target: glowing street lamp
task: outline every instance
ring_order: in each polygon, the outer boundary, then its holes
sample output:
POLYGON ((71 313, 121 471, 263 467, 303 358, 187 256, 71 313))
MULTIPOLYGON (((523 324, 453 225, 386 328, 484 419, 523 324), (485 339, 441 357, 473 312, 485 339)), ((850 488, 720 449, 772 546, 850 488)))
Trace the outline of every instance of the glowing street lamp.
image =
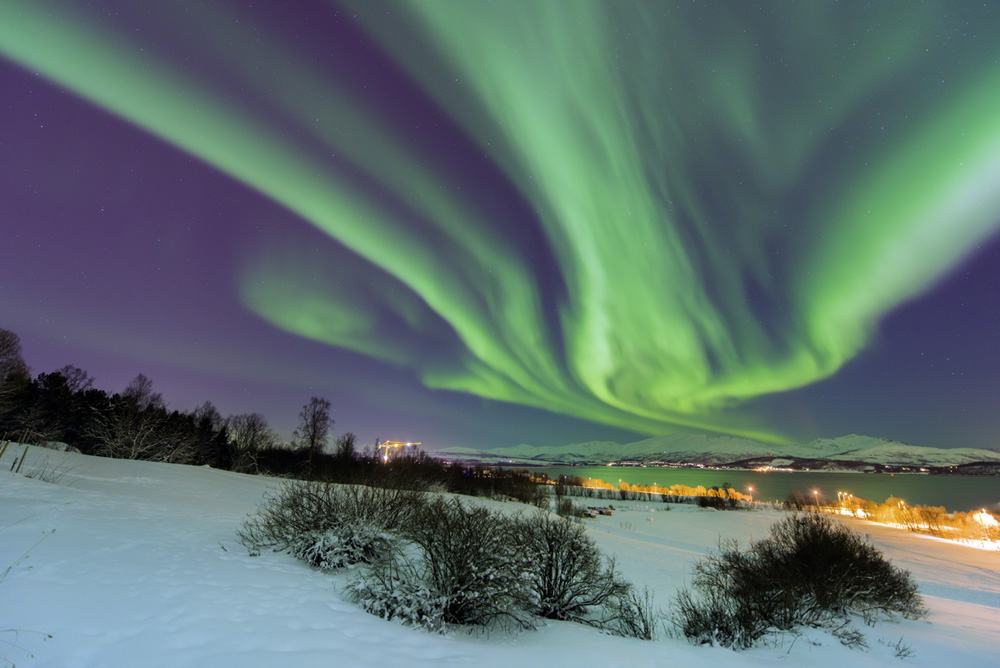
POLYGON ((748 490, 750 498, 750 502, 752 505, 753 501, 753 493, 754 489, 752 486, 748 486, 748 490))
POLYGON ((814 496, 814 502, 817 507, 818 507, 818 494, 819 494, 818 490, 814 489, 812 492, 814 496))

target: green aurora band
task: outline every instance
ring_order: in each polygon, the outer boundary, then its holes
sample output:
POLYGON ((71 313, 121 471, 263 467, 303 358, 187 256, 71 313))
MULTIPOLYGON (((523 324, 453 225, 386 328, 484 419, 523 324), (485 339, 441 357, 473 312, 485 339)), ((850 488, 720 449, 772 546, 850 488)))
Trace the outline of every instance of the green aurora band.
POLYGON ((537 258, 507 235, 503 211, 462 188, 462 171, 413 139, 397 117, 331 77, 273 30, 213 9, 188 10, 150 2, 144 13, 214 71, 190 70, 158 40, 126 38, 102 15, 69 2, 5 0, 0 4, 0 54, 133 123, 279 203, 357 255, 363 278, 326 260, 309 261, 298 248, 266 249, 247 262, 240 279, 245 306, 287 331, 413 369, 428 387, 469 393, 653 434, 696 429, 785 440, 739 407, 752 398, 798 388, 830 376, 872 340, 881 316, 925 291, 1000 227, 1000 49, 991 38, 1000 22, 987 8, 938 4, 779 3, 668 7, 666 3, 526 0, 511 2, 346 3, 369 35, 466 134, 531 208, 563 285, 557 294, 539 284, 537 258))

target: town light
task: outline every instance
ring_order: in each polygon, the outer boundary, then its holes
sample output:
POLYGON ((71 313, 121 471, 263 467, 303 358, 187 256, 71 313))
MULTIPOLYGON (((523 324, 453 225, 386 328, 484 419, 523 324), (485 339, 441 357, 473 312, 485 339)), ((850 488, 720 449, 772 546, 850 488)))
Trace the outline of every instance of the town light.
POLYGON ((421 445, 421 442, 412 442, 390 441, 379 442, 379 440, 376 440, 376 450, 384 450, 383 459, 383 463, 387 463, 390 456, 390 453, 395 452, 402 448, 407 448, 411 446, 421 445))

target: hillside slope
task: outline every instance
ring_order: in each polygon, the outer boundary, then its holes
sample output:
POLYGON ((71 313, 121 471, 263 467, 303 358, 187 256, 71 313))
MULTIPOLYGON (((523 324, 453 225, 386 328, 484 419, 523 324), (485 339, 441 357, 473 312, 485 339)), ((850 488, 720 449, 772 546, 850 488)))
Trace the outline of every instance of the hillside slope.
POLYGON ((924 467, 946 468, 978 462, 1000 463, 1000 452, 985 449, 957 448, 951 449, 914 446, 881 438, 853 435, 830 439, 818 439, 802 445, 774 445, 746 438, 719 435, 675 434, 649 438, 625 444, 603 441, 596 441, 558 446, 542 447, 523 444, 517 446, 479 451, 469 448, 442 449, 431 453, 446 458, 477 460, 486 463, 559 464, 602 464, 610 462, 665 463, 704 465, 765 464, 779 459, 783 464, 799 462, 812 467, 833 466, 924 467))

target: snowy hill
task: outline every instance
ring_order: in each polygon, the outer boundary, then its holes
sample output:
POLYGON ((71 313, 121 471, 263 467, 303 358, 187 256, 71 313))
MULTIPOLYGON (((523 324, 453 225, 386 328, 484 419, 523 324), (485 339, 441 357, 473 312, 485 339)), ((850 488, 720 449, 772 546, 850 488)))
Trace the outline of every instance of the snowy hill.
POLYGON ((684 434, 655 437, 627 444, 604 441, 596 441, 560 446, 541 447, 523 444, 517 446, 470 452, 469 448, 449 448, 430 453, 443 457, 461 458, 465 456, 486 461, 532 463, 603 463, 611 461, 643 461, 666 460, 678 462, 716 460, 729 460, 768 455, 776 448, 753 440, 727 436, 689 435, 684 434))
POLYGON ((775 456, 785 454, 785 447, 739 437, 679 434, 649 438, 630 445, 635 446, 640 445, 649 452, 654 453, 657 460, 681 463, 706 463, 713 464, 737 461, 759 457, 775 456))
POLYGON ((974 462, 1000 462, 1000 453, 992 450, 967 448, 954 448, 950 449, 915 446, 886 439, 854 435, 832 439, 818 439, 803 446, 801 452, 807 452, 816 457, 834 460, 856 461, 895 466, 921 466, 941 467, 958 466, 974 462))
MULTIPOLYGON (((860 626, 871 647, 866 650, 849 650, 829 634, 807 629, 801 639, 790 636, 779 645, 741 652, 691 644, 669 635, 653 642, 614 637, 577 624, 550 621, 534 631, 471 636, 455 631, 440 636, 370 616, 345 600, 340 591, 349 574, 328 576, 285 554, 267 552, 253 558, 236 542, 235 529, 279 480, 196 467, 98 458, 31 448, 21 476, 8 471, 23 447, 13 446, 0 460, 0 607, 0 665, 63 667, 276 668, 280 667, 477 665, 486 668, 516 666, 667 666, 712 665, 746 668, 775 664, 867 668, 901 665, 892 645, 900 639, 914 651, 906 666, 995 666, 1000 637, 1000 567, 995 554, 873 525, 856 526, 897 565, 912 572, 930 612, 927 620, 860 626)), ((719 512, 684 506, 616 501, 614 515, 586 521, 587 532, 630 580, 653 591, 658 605, 665 606, 690 577, 692 564, 715 549, 720 537, 759 538, 783 515, 777 511, 719 512)), ((524 508, 518 504, 478 501, 510 513, 524 508)))
POLYGON ((666 462, 680 464, 727 465, 749 462, 765 464, 772 460, 809 462, 813 469, 825 461, 842 466, 849 464, 853 466, 932 467, 944 468, 978 462, 1000 462, 1000 452, 982 449, 962 448, 947 449, 913 446, 881 438, 853 435, 830 439, 818 439, 802 445, 774 445, 746 438, 717 435, 689 434, 675 434, 650 438, 627 444, 599 441, 551 447, 524 445, 479 451, 468 448, 452 448, 431 453, 446 458, 477 460, 487 463, 574 464, 598 464, 627 461, 644 462, 666 462))
MULTIPOLYGON (((527 460, 549 460, 556 457, 561 461, 590 461, 601 458, 606 453, 621 447, 618 443, 603 441, 592 441, 588 442, 541 448, 535 446, 524 444, 507 448, 497 448, 486 452, 494 456, 512 459, 527 460)), ((451 453, 451 449, 444 452, 451 453)))
POLYGON ((845 459, 850 458, 868 462, 882 463, 897 466, 955 466, 982 461, 1000 461, 1000 453, 979 449, 963 448, 947 449, 912 446, 901 444, 881 444, 857 451, 847 452, 830 457, 836 459, 845 459))

